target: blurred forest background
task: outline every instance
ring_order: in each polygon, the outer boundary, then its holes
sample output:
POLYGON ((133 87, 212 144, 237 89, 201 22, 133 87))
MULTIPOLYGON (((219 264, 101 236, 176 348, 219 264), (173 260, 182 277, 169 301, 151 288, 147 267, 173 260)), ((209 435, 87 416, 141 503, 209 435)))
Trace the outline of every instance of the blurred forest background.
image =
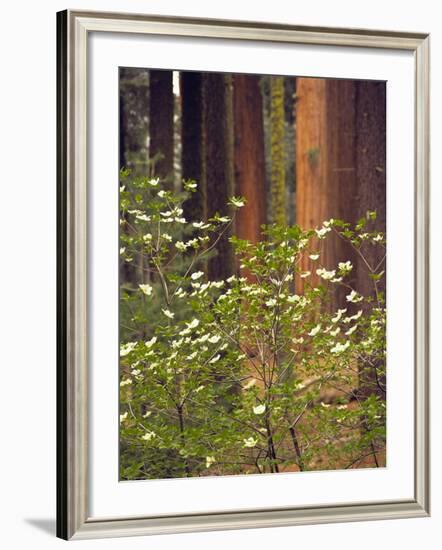
MULTIPOLYGON (((120 68, 120 154, 122 219, 120 233, 120 323, 122 399, 121 479, 132 479, 232 473, 385 466, 385 289, 386 189, 386 82, 220 73, 184 72, 138 68, 120 68), (158 177, 162 191, 156 195, 170 204, 187 190, 185 182, 196 182, 199 188, 183 204, 182 223, 201 225, 216 216, 230 215, 229 197, 245 197, 246 203, 216 241, 216 249, 197 265, 202 281, 227 281, 233 276, 249 275, 241 268, 229 238, 233 235, 254 244, 267 240, 260 228, 270 224, 288 228, 296 224, 303 229, 323 228, 312 239, 313 250, 320 251, 320 269, 316 269, 319 254, 302 254, 287 290, 300 294, 329 287, 326 301, 306 317, 295 353, 305 354, 305 365, 315 344, 304 345, 304 338, 318 338, 333 365, 340 363, 333 354, 343 352, 341 379, 333 386, 326 371, 307 381, 306 372, 299 372, 289 383, 282 377, 274 379, 284 388, 288 417, 275 405, 275 432, 271 437, 268 423, 274 388, 266 388, 266 406, 257 388, 254 397, 260 405, 240 402, 234 385, 191 410, 189 397, 159 401, 158 395, 171 383, 169 397, 177 391, 202 400, 207 379, 192 386, 178 368, 171 382, 169 368, 163 372, 164 379, 152 378, 150 346, 166 344, 163 360, 167 362, 167 337, 155 328, 167 314, 170 333, 196 313, 182 306, 169 311, 151 297, 160 295, 165 285, 145 251, 156 235, 145 214, 153 190, 148 190, 151 180, 158 177), (255 412, 240 414, 245 426, 265 417, 266 425, 255 424, 256 440, 246 431, 237 439, 238 424, 225 425, 228 411, 246 407, 255 412), (284 451, 292 440, 295 447, 294 458, 276 456, 273 441, 277 436, 284 451), (329 233, 325 245, 320 235, 331 230, 323 222, 332 219, 345 220, 349 225, 329 233), (330 285, 334 273, 347 277, 343 284, 330 285), (209 439, 219 430, 226 434, 222 444, 209 439), (342 321, 341 342, 334 346, 330 335, 336 336, 342 321), (323 335, 318 311, 330 323, 323 335), (182 416, 184 402, 189 411, 185 429, 182 416), (219 423, 209 435, 204 431, 211 421, 219 423), (261 433, 267 433, 262 449, 257 447, 261 433), (156 388, 146 386, 149 375, 156 388), (361 318, 350 330, 347 324, 361 318), (297 410, 296 422, 288 419, 297 410), (310 388, 302 397, 300 387, 310 388)), ((188 274, 189 254, 176 255, 164 247, 163 259, 171 258, 176 275, 188 274)), ((175 234, 169 226, 167 238, 171 241, 197 235, 196 230, 179 227, 175 234)), ((247 369, 235 383, 248 394, 247 369)), ((322 355, 311 369, 322 369, 326 361, 322 355)), ((228 359, 225 370, 217 379, 220 384, 228 378, 228 359)), ((282 354, 275 351, 275 366, 282 354)), ((286 322, 290 332, 289 307, 286 322)), ((270 273, 269 290, 274 282, 270 273)), ((196 278, 189 286, 197 287, 196 278)))
MULTIPOLYGON (((198 182, 198 191, 185 206, 187 217, 192 220, 206 219, 216 212, 225 212, 228 196, 244 196, 248 202, 238 215, 230 233, 255 243, 261 238, 261 224, 280 223, 290 225, 296 223, 304 228, 317 226, 327 219, 335 217, 354 224, 370 210, 377 211, 377 230, 386 232, 386 82, 237 74, 183 72, 137 68, 120 68, 120 167, 130 169, 135 176, 159 177, 178 193, 184 179, 198 182)), ((356 289, 363 294, 372 290, 364 265, 357 267, 361 261, 344 241, 335 238, 325 251, 324 266, 331 268, 341 261, 354 260, 354 273, 356 289)), ((210 275, 222 278, 235 272, 227 233, 219 244, 217 257, 211 261, 210 275)))

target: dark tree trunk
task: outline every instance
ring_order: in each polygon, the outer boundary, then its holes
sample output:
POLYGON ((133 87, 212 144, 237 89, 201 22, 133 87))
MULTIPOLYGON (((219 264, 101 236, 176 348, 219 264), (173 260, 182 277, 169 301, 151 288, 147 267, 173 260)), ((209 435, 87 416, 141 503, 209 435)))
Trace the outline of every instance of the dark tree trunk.
POLYGON ((239 238, 248 240, 254 243, 260 240, 261 231, 260 226, 266 223, 265 161, 262 98, 259 83, 259 77, 252 75, 234 75, 234 155, 235 179, 235 194, 246 198, 247 204, 237 212, 235 232, 239 238))
MULTIPOLYGON (((356 177, 358 182, 357 207, 358 217, 363 217, 367 211, 376 210, 376 229, 386 233, 386 87, 384 82, 362 81, 356 83, 356 177)), ((365 295, 373 294, 373 282, 367 275, 367 270, 360 259, 359 264, 357 285, 358 291, 365 295)), ((365 249, 364 254, 371 267, 377 266, 383 259, 384 254, 382 248, 378 246, 372 246, 365 249)), ((378 291, 385 293, 385 277, 378 284, 378 291)))
MULTIPOLYGON (((207 194, 207 214, 208 218, 212 217, 216 212, 225 215, 230 213, 227 204, 228 198, 232 196, 234 187, 233 176, 233 113, 231 76, 217 73, 203 73, 203 177, 207 194)), ((230 276, 234 270, 234 262, 232 248, 228 240, 231 231, 226 231, 221 238, 216 246, 217 254, 209 260, 208 275, 210 279, 220 279, 230 276)))
POLYGON ((184 203, 184 212, 186 219, 196 221, 205 219, 206 215, 206 194, 204 184, 202 180, 202 80, 202 74, 197 72, 182 72, 180 76, 180 81, 182 104, 182 174, 183 180, 192 180, 196 182, 198 186, 197 191, 184 203))
POLYGON ((120 170, 126 166, 126 158, 127 136, 127 119, 124 106, 124 95, 120 84, 119 95, 119 166, 120 170))
POLYGON ((173 119, 174 111, 173 86, 173 75, 172 71, 166 70, 150 70, 150 121, 149 125, 150 145, 150 158, 154 163, 154 167, 153 171, 154 175, 163 179, 171 185, 173 184, 174 130, 174 123, 173 119))
MULTIPOLYGON (((376 210, 375 228, 386 234, 386 86, 384 82, 362 81, 356 83, 356 163, 358 187, 357 202, 357 215, 362 218, 368 211, 376 210)), ((370 366, 361 366, 360 373, 359 390, 362 397, 375 393, 381 398, 385 398, 386 379, 383 361, 378 361, 370 366)), ((355 286, 360 293, 366 296, 372 296, 380 300, 380 306, 385 305, 386 280, 385 276, 375 283, 369 276, 369 270, 362 259, 358 258, 356 273, 357 279, 355 286)), ((386 270, 385 250, 380 246, 374 246, 370 244, 364 246, 363 253, 366 260, 372 269, 386 270)))
POLYGON ((149 94, 148 81, 148 73, 146 69, 127 68, 121 67, 119 73, 119 166, 131 169, 135 175, 147 175, 147 149, 146 144, 148 133, 149 94))

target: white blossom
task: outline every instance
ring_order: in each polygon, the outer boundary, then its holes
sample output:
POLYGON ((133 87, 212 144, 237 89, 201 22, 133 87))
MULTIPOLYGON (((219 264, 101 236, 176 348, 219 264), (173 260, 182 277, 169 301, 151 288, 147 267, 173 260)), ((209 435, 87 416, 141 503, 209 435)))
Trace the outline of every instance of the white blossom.
POLYGON ((175 244, 175 246, 178 250, 183 252, 186 251, 187 247, 185 243, 181 241, 177 241, 175 244))
POLYGON ((334 270, 327 271, 327 270, 323 268, 320 268, 316 270, 316 274, 325 280, 329 280, 334 278, 336 274, 336 271, 334 270))
POLYGON ((330 349, 331 353, 338 354, 339 354, 347 350, 350 345, 350 342, 348 341, 344 344, 342 344, 338 342, 335 346, 330 349))
POLYGON ((221 358, 221 355, 219 354, 215 355, 209 362, 210 364, 214 364, 215 363, 221 358))
POLYGON ((208 468, 213 464, 217 461, 216 460, 214 456, 207 456, 206 459, 206 468, 208 468))
POLYGON ((148 348, 152 347, 156 342, 158 337, 154 336, 149 340, 145 341, 145 346, 148 348))
POLYGON ((214 335, 210 337, 209 337, 208 341, 211 343, 216 344, 222 338, 218 335, 214 335))
POLYGON ((152 294, 153 288, 150 284, 139 284, 139 287, 142 292, 146 295, 149 296, 152 294))
POLYGON ((312 261, 315 261, 319 259, 320 255, 316 253, 317 254, 310 254, 309 257, 312 261))
POLYGON ((351 321, 358 320, 361 316, 363 312, 363 310, 359 310, 357 313, 352 316, 348 317, 344 319, 344 323, 350 323, 351 321))
POLYGON ((127 419, 128 414, 127 410, 124 414, 120 414, 119 416, 119 420, 121 424, 122 423, 127 419))
POLYGON ((197 272, 192 273, 191 278, 192 280, 196 280, 203 276, 205 272, 199 271, 197 272))
POLYGON ((347 272, 351 271, 353 268, 353 266, 351 262, 349 261, 345 261, 347 262, 339 262, 338 265, 339 270, 347 272))
POLYGON ((199 320, 195 318, 193 320, 188 323, 186 323, 188 328, 190 329, 194 329, 194 328, 198 327, 199 323, 199 320))
POLYGON ((276 299, 272 298, 268 300, 265 303, 268 307, 272 307, 276 305, 277 303, 276 299))
POLYGON ((128 378, 126 379, 121 381, 120 383, 120 387, 123 387, 127 385, 131 385, 132 383, 132 379, 128 378))
POLYGON ((255 447, 258 441, 256 438, 250 437, 246 439, 243 439, 244 443, 243 447, 251 448, 255 447))
POLYGON ((337 313, 336 314, 332 319, 333 324, 334 323, 337 323, 341 318, 343 314, 347 311, 346 307, 345 309, 338 309, 337 313))
POLYGON ((319 333, 319 332, 321 329, 321 324, 319 324, 312 328, 308 334, 310 336, 314 336, 319 333))
POLYGON ((137 346, 137 342, 128 342, 120 347, 120 357, 123 357, 127 355, 133 351, 136 347, 137 346))
POLYGON ((348 302, 355 303, 359 302, 363 300, 363 297, 359 295, 358 294, 356 291, 352 290, 350 294, 346 296, 346 299, 348 302))
POLYGON ((163 314, 170 319, 173 319, 174 317, 174 313, 167 309, 162 309, 163 314))
POLYGON ((238 208, 240 208, 244 206, 245 205, 245 201, 242 199, 233 197, 230 199, 230 203, 234 206, 238 208))
POLYGON ((253 407, 253 413, 256 415, 260 415, 264 413, 266 409, 266 405, 265 404, 261 404, 253 407))
POLYGON ((356 331, 358 325, 357 324, 347 330, 345 333, 345 335, 350 335, 354 332, 356 331))
POLYGON ((147 431, 142 437, 141 439, 146 440, 144 441, 149 441, 156 436, 155 432, 151 431, 147 431))
POLYGON ((329 227, 322 227, 320 230, 316 229, 315 231, 317 235, 320 239, 324 238, 327 233, 331 231, 331 228, 329 227))

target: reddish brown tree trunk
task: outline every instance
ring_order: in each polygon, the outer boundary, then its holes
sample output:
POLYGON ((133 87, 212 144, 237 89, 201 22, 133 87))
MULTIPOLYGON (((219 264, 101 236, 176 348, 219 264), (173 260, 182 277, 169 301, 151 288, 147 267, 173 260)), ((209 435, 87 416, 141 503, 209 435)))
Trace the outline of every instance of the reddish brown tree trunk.
MULTIPOLYGON (((337 218, 352 222, 356 221, 355 199, 357 190, 355 155, 355 82, 349 80, 298 78, 297 83, 296 128, 296 166, 297 170, 296 183, 296 222, 305 229, 321 226, 322 222, 331 218, 337 218)), ((355 260, 355 256, 350 246, 333 234, 325 241, 317 241, 318 250, 321 254, 320 264, 329 269, 335 269, 339 261, 355 260)), ((318 281, 315 271, 318 264, 305 257, 302 263, 302 269, 313 271, 313 281, 318 281)), ((345 291, 339 291, 330 307, 342 306, 345 302, 345 291)))
POLYGON ((238 237, 242 239, 246 239, 254 243, 260 240, 261 226, 266 223, 265 161, 264 142, 262 100, 259 84, 259 77, 254 75, 234 75, 234 156, 235 178, 235 194, 246 198, 247 204, 237 212, 235 229, 238 237))

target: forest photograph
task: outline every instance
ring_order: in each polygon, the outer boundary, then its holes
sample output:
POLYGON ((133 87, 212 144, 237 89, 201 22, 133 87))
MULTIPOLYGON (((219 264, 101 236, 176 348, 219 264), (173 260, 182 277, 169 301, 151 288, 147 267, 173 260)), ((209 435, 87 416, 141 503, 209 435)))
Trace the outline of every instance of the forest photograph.
POLYGON ((240 74, 120 67, 119 72, 119 460, 121 481, 193 477, 282 473, 386 467, 386 412, 387 406, 386 345, 386 82, 380 81, 314 78, 285 75, 240 74))

